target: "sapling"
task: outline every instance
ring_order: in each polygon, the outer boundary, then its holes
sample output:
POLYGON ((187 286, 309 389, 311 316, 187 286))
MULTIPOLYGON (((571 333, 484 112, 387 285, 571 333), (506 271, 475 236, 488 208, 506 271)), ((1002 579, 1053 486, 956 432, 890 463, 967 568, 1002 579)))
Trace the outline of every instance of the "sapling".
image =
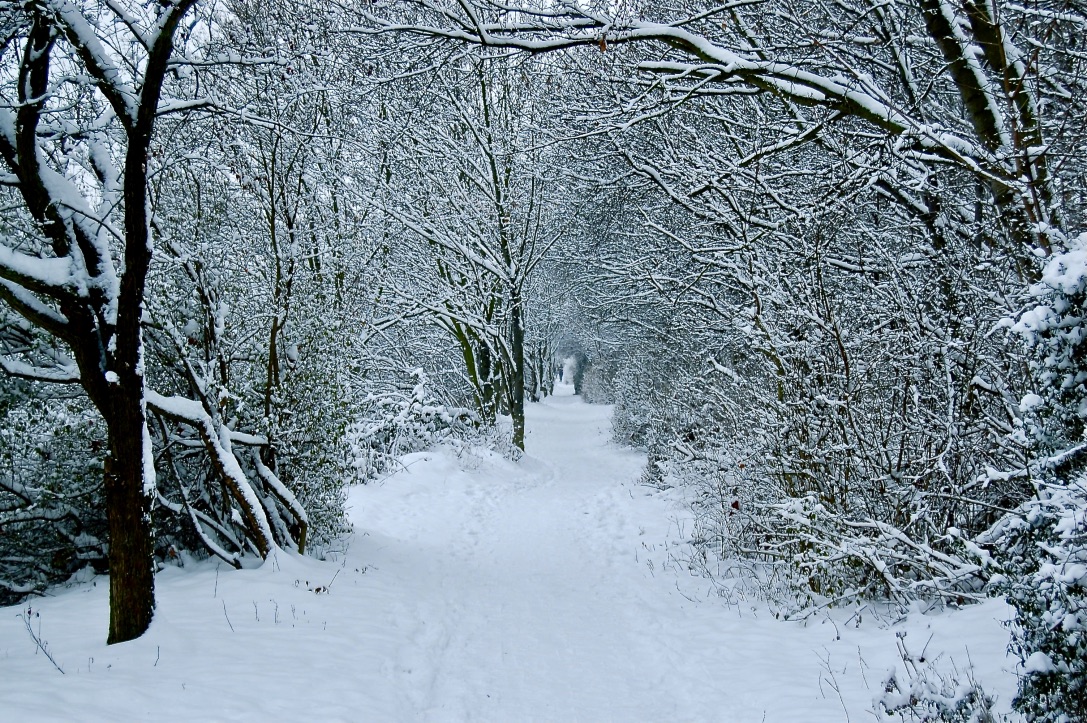
POLYGON ((57 662, 48 649, 48 643, 41 638, 41 619, 40 612, 35 612, 28 606, 25 613, 20 613, 19 617, 23 620, 26 630, 37 647, 49 661, 62 675, 66 673, 57 662), (38 618, 38 630, 35 631, 31 622, 31 617, 38 618))

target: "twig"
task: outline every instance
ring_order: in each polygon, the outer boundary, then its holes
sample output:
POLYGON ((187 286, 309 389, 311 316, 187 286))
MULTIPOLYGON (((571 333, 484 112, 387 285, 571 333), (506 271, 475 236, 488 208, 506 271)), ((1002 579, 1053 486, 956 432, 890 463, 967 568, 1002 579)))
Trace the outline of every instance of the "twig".
MULTIPOLYGON (((23 620, 27 631, 37 647, 45 656, 49 661, 62 675, 66 673, 59 665, 48 650, 48 645, 40 638, 40 631, 36 634, 33 629, 30 619, 32 609, 28 608, 25 614, 21 613, 19 615, 23 620)), ((40 612, 39 614, 39 622, 40 620, 40 612)))
POLYGON ((691 597, 685 593, 681 590, 677 579, 675 583, 677 590, 680 594, 682 596, 689 601, 693 603, 698 603, 698 600, 691 597))
POLYGON ((859 665, 861 676, 866 688, 870 690, 870 686, 867 680, 865 673, 865 668, 868 667, 863 657, 862 652, 860 646, 858 646, 858 657, 859 665))
MULTIPOLYGON (((837 695, 845 713, 847 723, 851 721, 848 707, 845 702, 841 689, 831 665, 830 660, 830 653, 824 648, 826 655, 825 659, 820 657, 822 667, 826 670, 830 677, 826 681, 828 685, 837 695)), ((820 674, 819 684, 821 693, 826 697, 825 693, 822 689, 822 683, 825 678, 820 674)))
POLYGON ((222 601, 224 616, 232 632, 234 632, 234 629, 232 625, 226 610, 225 600, 222 601))
POLYGON ((837 624, 830 615, 828 612, 826 615, 825 621, 831 623, 835 630, 835 640, 841 640, 840 630, 838 628, 837 624))

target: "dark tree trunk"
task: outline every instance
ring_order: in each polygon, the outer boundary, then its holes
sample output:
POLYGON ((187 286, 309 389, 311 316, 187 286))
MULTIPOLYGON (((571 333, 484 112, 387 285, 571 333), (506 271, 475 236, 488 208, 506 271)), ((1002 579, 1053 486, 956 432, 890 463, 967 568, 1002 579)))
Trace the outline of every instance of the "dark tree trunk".
POLYGON ((173 50, 173 37, 180 19, 197 0, 179 0, 161 16, 160 35, 149 51, 138 108, 128 133, 124 183, 125 229, 124 268, 117 302, 116 345, 111 367, 118 377, 110 386, 108 409, 100 407, 106 417, 110 447, 110 466, 105 478, 107 511, 110 534, 110 578, 111 610, 108 643, 113 644, 139 637, 149 628, 154 608, 154 570, 151 507, 155 481, 151 457, 146 422, 143 358, 142 306, 152 253, 147 184, 149 150, 168 62, 173 50))
POLYGON ((522 300, 519 292, 516 292, 511 300, 511 335, 510 342, 512 362, 507 393, 513 425, 513 444, 521 450, 525 451, 525 366, 522 300))
POLYGON ((110 454, 106 462, 105 491, 109 530, 110 616, 108 645, 137 638, 149 628, 154 608, 154 569, 151 512, 150 480, 145 480, 144 459, 144 413, 141 402, 142 384, 137 391, 118 392, 113 401, 111 413, 107 420, 110 454))

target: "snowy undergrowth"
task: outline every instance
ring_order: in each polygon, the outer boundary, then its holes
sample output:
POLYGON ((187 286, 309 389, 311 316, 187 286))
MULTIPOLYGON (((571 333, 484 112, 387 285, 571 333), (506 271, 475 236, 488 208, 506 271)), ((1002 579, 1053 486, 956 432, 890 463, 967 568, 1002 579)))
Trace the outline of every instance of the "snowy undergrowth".
POLYGON ((609 409, 561 395, 529 408, 528 453, 516 463, 484 449, 444 448, 403 456, 401 470, 381 484, 353 488, 347 504, 357 532, 324 562, 278 550, 261 568, 236 571, 208 562, 166 569, 158 577, 159 608, 149 633, 134 642, 104 646, 107 606, 105 578, 86 580, 24 606, 0 609, 0 707, 11 720, 220 720, 567 720, 872 721, 883 685, 895 666, 907 680, 896 645, 903 640, 939 672, 967 668, 1005 712, 1016 688, 1001 621, 1009 609, 996 600, 953 613, 924 615, 918 610, 898 622, 839 609, 800 623, 778 621, 765 605, 739 594, 725 605, 706 579, 686 568, 691 519, 684 490, 658 490, 638 483, 645 457, 609 443, 609 409))

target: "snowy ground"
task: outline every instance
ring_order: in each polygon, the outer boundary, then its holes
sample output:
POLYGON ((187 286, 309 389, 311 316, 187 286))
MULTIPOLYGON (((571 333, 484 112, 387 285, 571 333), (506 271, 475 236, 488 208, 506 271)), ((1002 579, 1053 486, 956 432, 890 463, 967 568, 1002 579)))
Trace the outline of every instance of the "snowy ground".
POLYGON ((212 562, 165 570, 158 578, 158 607, 152 629, 138 641, 106 647, 107 586, 101 578, 32 602, 31 623, 65 675, 55 669, 24 628, 25 607, 0 609, 0 721, 42 720, 655 721, 865 721, 883 676, 896 660, 895 631, 906 630, 908 641, 944 666, 973 664, 976 676, 1006 709, 1016 685, 1000 621, 1008 609, 995 602, 952 614, 915 616, 896 626, 842 615, 805 624, 779 622, 755 602, 730 607, 707 595, 708 584, 676 564, 687 519, 681 499, 636 484, 644 457, 607 443, 609 408, 583 404, 560 384, 560 395, 529 409, 528 456, 516 464, 487 453, 428 452, 404 458, 407 469, 380 485, 352 490, 349 506, 358 533, 334 561, 321 562, 281 552, 259 569, 235 571, 212 562))

